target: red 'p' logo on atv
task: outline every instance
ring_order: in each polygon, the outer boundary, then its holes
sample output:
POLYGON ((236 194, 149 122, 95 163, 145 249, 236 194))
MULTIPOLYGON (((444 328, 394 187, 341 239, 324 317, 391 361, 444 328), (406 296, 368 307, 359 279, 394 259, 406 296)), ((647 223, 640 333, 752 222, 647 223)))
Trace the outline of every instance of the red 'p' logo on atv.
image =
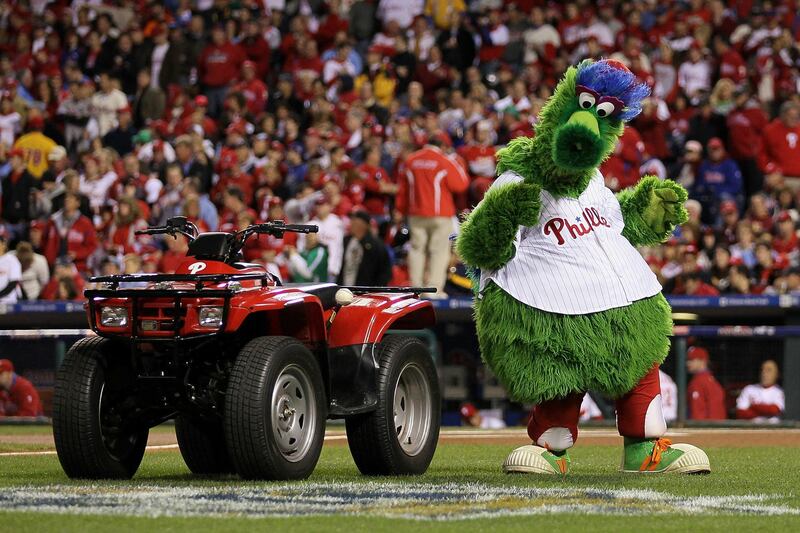
POLYGON ((205 262, 195 262, 188 266, 188 270, 194 275, 203 270, 206 269, 207 265, 205 262))

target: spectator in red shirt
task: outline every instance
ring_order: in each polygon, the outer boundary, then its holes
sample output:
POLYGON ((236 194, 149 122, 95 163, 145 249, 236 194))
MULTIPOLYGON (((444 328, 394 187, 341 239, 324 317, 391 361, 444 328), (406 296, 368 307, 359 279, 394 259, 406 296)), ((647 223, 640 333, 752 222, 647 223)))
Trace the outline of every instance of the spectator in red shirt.
POLYGON ((482 198, 484 193, 494 181, 497 149, 494 145, 494 129, 492 123, 486 119, 476 123, 474 127, 474 141, 459 148, 458 153, 466 162, 471 179, 470 190, 470 203, 476 205, 482 198))
POLYGON ((645 147, 638 132, 632 126, 627 126, 623 134, 620 138, 612 155, 601 165, 600 170, 608 187, 616 191, 632 186, 640 179, 639 169, 642 162, 645 147))
POLYGON ((692 346, 687 353, 687 369, 693 376, 688 385, 687 395, 689 419, 696 420, 721 420, 727 418, 725 408, 725 391, 708 368, 709 362, 709 353, 705 348, 692 346))
POLYGON ((690 272, 684 275, 684 280, 685 294, 692 296, 719 296, 719 291, 714 287, 703 280, 703 275, 699 272, 690 272))
POLYGON ((224 26, 218 25, 213 28, 211 35, 211 43, 203 50, 198 61, 198 76, 204 87, 204 93, 209 103, 209 114, 213 117, 219 116, 231 82, 237 78, 242 64, 245 59, 245 55, 241 47, 230 42, 227 38, 224 26))
POLYGON ((82 277, 69 257, 63 256, 57 259, 55 263, 52 276, 40 293, 40 298, 44 300, 72 300, 82 298, 85 283, 82 277))
POLYGON ((38 392, 29 380, 15 373, 13 363, 8 359, 0 359, 0 417, 31 417, 43 415, 42 408, 38 392))
POLYGON ((798 239, 795 222, 787 211, 782 211, 777 218, 777 229, 775 238, 773 240, 772 247, 777 253, 790 255, 798 253, 798 239))
POLYGON ((371 216, 384 217, 388 215, 388 202, 397 193, 398 188, 397 184, 393 182, 389 174, 381 165, 381 148, 378 146, 373 146, 367 150, 365 162, 357 168, 362 177, 365 194, 364 207, 371 216))
POLYGON ((450 247, 449 236, 454 230, 455 205, 454 194, 462 193, 468 188, 469 180, 463 168, 435 145, 430 144, 410 154, 403 163, 399 177, 399 188, 396 208, 403 214, 408 216, 411 235, 411 249, 408 256, 409 273, 412 284, 416 286, 432 286, 437 288, 439 297, 444 297, 443 291, 450 258, 450 247))
POLYGON ((133 197, 123 197, 118 200, 116 212, 109 234, 111 239, 106 248, 114 251, 120 254, 135 253, 141 252, 143 243, 141 237, 135 235, 135 231, 141 230, 147 228, 147 223, 141 216, 138 203, 133 197))
POLYGON ((742 173, 746 193, 750 195, 760 190, 763 185, 762 173, 758 167, 758 162, 763 156, 764 149, 762 138, 762 133, 769 120, 758 102, 752 99, 747 86, 735 90, 735 105, 728 115, 726 120, 728 129, 728 145, 730 153, 739 166, 742 173))
POLYGON ((268 94, 266 83, 256 77, 257 73, 257 66, 253 61, 247 60, 242 63, 242 74, 241 79, 237 84, 233 86, 232 91, 241 93, 245 99, 247 111, 255 117, 259 117, 264 112, 268 94))
POLYGON ((97 244, 95 229, 91 221, 79 212, 80 199, 76 194, 68 192, 64 194, 64 207, 52 216, 45 232, 44 254, 52 266, 58 256, 67 255, 75 262, 75 266, 81 271, 85 271, 87 258, 95 251, 97 244))
POLYGON ((158 271, 164 273, 174 273, 178 267, 186 258, 186 253, 188 250, 188 240, 183 235, 179 235, 175 238, 166 238, 165 241, 168 249, 161 255, 159 263, 158 271))
POLYGON ((785 177, 795 178, 800 181, 800 104, 793 101, 787 101, 781 106, 779 117, 774 120, 764 129, 763 138, 765 156, 762 162, 762 168, 772 161, 782 169, 785 177))
POLYGON ((732 47, 722 35, 717 35, 714 39, 714 49, 719 62, 719 78, 728 78, 738 85, 747 78, 747 67, 745 62, 742 57, 736 49, 732 47))

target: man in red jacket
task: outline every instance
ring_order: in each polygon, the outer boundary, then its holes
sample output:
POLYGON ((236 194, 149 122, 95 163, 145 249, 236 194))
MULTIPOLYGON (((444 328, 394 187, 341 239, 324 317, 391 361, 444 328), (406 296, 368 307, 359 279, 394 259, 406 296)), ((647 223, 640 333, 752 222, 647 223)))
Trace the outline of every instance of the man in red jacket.
MULTIPOLYGON (((450 247, 449 236, 455 229, 456 212, 454 194, 464 192, 470 183, 464 168, 433 144, 429 144, 410 154, 400 168, 398 179, 399 188, 396 204, 397 209, 401 214, 409 217, 411 248, 408 259, 410 282, 416 286, 432 286, 437 288, 439 297, 445 297, 443 290, 450 258, 450 247)), ((437 143, 437 139, 430 142, 437 143)))
POLYGON ((701 347, 690 347, 687 354, 687 369, 693 376, 688 386, 687 392, 689 412, 689 418, 693 420, 717 420, 726 419, 725 402, 725 393, 722 387, 708 368, 709 354, 707 350, 701 347))
POLYGON ((209 115, 216 118, 221 111, 230 83, 238 78, 241 66, 246 57, 241 47, 228 41, 223 25, 217 25, 212 31, 212 42, 204 48, 198 61, 198 76, 204 87, 204 94, 209 98, 209 115))
POLYGON ((52 216, 45 231, 44 255, 52 266, 59 256, 69 256, 74 262, 79 271, 85 271, 87 258, 94 252, 97 246, 96 232, 92 222, 79 211, 80 199, 78 195, 69 192, 64 194, 64 207, 52 216))
POLYGON ((39 394, 31 382, 15 373, 13 363, 8 359, 0 359, 0 418, 7 416, 27 417, 43 415, 39 394))
POLYGON ((763 136, 765 157, 762 161, 762 169, 766 167, 766 163, 773 162, 782 168, 785 177, 800 180, 800 104, 792 101, 787 101, 781 106, 779 117, 774 120, 764 129, 763 136))

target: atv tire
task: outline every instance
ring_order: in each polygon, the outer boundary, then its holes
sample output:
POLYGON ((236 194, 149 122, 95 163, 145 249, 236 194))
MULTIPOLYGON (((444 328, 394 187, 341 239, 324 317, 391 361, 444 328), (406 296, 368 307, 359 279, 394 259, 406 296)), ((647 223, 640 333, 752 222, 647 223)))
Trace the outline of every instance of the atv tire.
POLYGON ((230 375, 225 401, 224 430, 229 455, 238 474, 247 479, 286 480, 307 478, 314 470, 322 448, 327 414, 327 401, 319 365, 313 354, 300 342, 292 337, 257 337, 246 344, 237 357, 230 375))
POLYGON ((441 419, 439 383, 434 363, 426 346, 414 337, 392 336, 386 338, 375 350, 379 350, 378 391, 378 408, 372 412, 347 418, 346 426, 349 449, 359 470, 366 475, 420 475, 426 471, 432 459, 437 446, 441 419))
POLYGON ((112 372, 107 355, 112 352, 110 341, 99 337, 87 337, 78 341, 69 349, 57 374, 53 402, 53 431, 58 458, 67 476, 71 478, 98 479, 129 479, 135 474, 142 460, 148 438, 149 428, 120 428, 107 423, 111 419, 124 425, 124 420, 115 412, 113 403, 108 403, 108 398, 115 393, 105 377, 112 372))
POLYGON ((175 431, 178 444, 181 454, 189 470, 195 474, 206 475, 229 474, 234 472, 234 468, 228 456, 223 428, 222 420, 215 418, 198 418, 179 415, 175 421, 175 431))

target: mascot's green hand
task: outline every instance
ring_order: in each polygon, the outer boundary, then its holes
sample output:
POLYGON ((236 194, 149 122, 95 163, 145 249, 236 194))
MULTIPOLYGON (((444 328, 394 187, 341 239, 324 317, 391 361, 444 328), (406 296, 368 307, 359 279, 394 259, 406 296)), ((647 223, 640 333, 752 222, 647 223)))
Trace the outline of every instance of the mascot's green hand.
POLYGON ((688 213, 684 206, 688 196, 686 189, 672 180, 664 180, 655 183, 649 193, 648 203, 642 213, 642 219, 653 231, 660 234, 688 220, 688 213))
POLYGON ((532 226, 538 223, 541 205, 540 198, 540 186, 531 183, 519 182, 490 189, 480 203, 461 225, 461 230, 456 242, 456 249, 463 262, 470 266, 488 270, 495 270, 507 263, 515 254, 514 241, 520 226, 532 226))
POLYGON ((517 225, 526 226, 535 226, 538 222, 541 206, 540 194, 541 190, 540 186, 531 183, 521 182, 507 186, 510 189, 504 199, 507 203, 505 210, 510 220, 517 225))

